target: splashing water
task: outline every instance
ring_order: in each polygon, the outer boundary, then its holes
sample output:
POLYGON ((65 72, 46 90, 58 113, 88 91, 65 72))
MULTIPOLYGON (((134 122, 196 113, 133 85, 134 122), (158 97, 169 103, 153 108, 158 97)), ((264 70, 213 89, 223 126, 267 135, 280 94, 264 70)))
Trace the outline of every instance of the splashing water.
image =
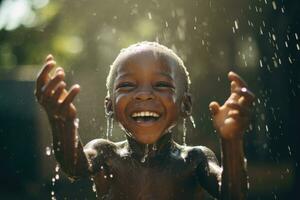
POLYGON ((45 149, 45 152, 47 156, 50 156, 51 154, 51 149, 48 145, 45 149))
POLYGON ((186 134, 187 130, 186 125, 186 118, 184 118, 183 121, 183 136, 182 141, 183 139, 183 145, 186 146, 186 134))
POLYGON ((152 150, 155 151, 157 150, 157 144, 155 142, 152 147, 152 150))
POLYGON ((108 140, 109 136, 112 137, 112 133, 114 121, 112 116, 108 116, 107 120, 107 124, 106 137, 108 140))
POLYGON ((189 118, 193 126, 193 128, 196 128, 196 126, 193 116, 190 116, 189 118))

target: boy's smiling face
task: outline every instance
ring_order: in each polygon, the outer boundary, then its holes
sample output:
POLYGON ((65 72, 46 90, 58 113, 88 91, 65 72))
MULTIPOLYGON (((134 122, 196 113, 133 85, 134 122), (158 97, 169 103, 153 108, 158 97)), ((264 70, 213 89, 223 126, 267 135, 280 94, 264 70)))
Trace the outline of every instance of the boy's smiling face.
POLYGON ((155 56, 152 51, 145 50, 131 55, 125 59, 117 69, 112 98, 112 108, 114 112, 116 120, 131 134, 134 139, 143 144, 150 144, 154 143, 162 136, 166 133, 169 128, 175 125, 180 115, 180 102, 182 98, 178 96, 178 88, 179 73, 177 67, 172 65, 170 59, 162 56, 155 56))

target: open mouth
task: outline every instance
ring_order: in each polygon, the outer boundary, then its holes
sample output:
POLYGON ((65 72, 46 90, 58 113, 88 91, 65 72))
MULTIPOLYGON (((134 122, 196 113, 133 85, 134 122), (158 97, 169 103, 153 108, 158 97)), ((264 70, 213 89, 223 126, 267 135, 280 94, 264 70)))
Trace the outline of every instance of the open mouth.
POLYGON ((132 119, 139 123, 146 122, 153 122, 157 121, 160 117, 160 114, 156 113, 157 112, 147 111, 143 111, 141 112, 134 112, 131 116, 132 119))

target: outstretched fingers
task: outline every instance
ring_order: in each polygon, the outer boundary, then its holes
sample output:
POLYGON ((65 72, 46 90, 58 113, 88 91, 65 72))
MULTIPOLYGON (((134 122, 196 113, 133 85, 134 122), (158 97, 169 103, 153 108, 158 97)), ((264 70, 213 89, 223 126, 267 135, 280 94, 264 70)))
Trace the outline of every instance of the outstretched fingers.
POLYGON ((255 98, 255 95, 248 89, 244 87, 243 88, 239 88, 233 92, 237 93, 240 96, 238 100, 238 102, 240 105, 249 107, 251 105, 255 98))
POLYGON ((209 108, 213 116, 217 114, 219 112, 220 106, 218 102, 214 101, 209 104, 209 108))
POLYGON ((49 62, 48 60, 44 66, 43 66, 41 70, 38 74, 37 81, 37 88, 41 88, 44 84, 48 82, 50 78, 50 75, 49 74, 52 69, 56 66, 56 62, 53 60, 49 60, 49 62))
POLYGON ((43 93, 42 88, 48 83, 51 78, 49 74, 52 69, 56 66, 56 62, 53 60, 53 56, 52 55, 48 55, 46 59, 46 63, 45 64, 42 68, 38 74, 36 83, 36 87, 35 94, 39 102, 41 103, 43 99, 43 93))
POLYGON ((54 78, 50 80, 47 84, 42 87, 42 89, 41 89, 44 94, 44 97, 47 98, 51 97, 55 92, 55 90, 58 86, 59 83, 64 80, 65 74, 61 71, 59 71, 54 77, 54 78))
POLYGON ((247 84, 246 83, 240 76, 233 72, 229 72, 228 75, 228 77, 231 82, 231 95, 229 99, 231 101, 235 101, 244 106, 250 106, 253 101, 254 101, 255 97, 255 95, 247 88, 247 84))
POLYGON ((75 117, 76 113, 76 111, 75 107, 72 103, 74 99, 80 91, 80 86, 77 84, 76 84, 72 86, 70 90, 69 90, 67 95, 61 104, 60 109, 60 113, 63 117, 64 115, 67 119, 67 117, 71 117, 71 118, 75 117))
POLYGON ((228 73, 228 78, 231 82, 235 82, 237 86, 238 87, 242 88, 243 87, 247 87, 247 85, 245 81, 237 74, 231 71, 228 73))
POLYGON ((228 116, 231 117, 235 118, 237 117, 241 117, 239 116, 243 117, 245 116, 245 117, 249 116, 250 112, 248 108, 239 104, 240 103, 234 102, 230 102, 230 101, 226 103, 226 106, 230 108, 230 110, 228 112, 228 116))
POLYGON ((64 99, 65 98, 64 93, 64 91, 67 92, 65 91, 66 83, 62 81, 57 85, 57 87, 52 97, 53 99, 53 101, 58 102, 58 103, 64 99))

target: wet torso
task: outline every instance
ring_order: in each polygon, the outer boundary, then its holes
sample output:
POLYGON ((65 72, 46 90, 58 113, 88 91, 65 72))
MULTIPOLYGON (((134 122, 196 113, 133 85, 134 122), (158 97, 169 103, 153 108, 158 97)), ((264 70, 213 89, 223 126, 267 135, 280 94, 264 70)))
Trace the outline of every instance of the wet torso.
POLYGON ((135 141, 126 141, 118 143, 105 142, 102 140, 95 148, 98 153, 98 155, 92 159, 94 175, 94 179, 99 199, 122 200, 161 200, 201 199, 202 191, 198 180, 199 176, 198 170, 200 162, 205 162, 204 154, 202 154, 190 147, 183 147, 171 141, 165 145, 160 145, 158 148, 154 146, 141 146, 131 143, 135 141))

